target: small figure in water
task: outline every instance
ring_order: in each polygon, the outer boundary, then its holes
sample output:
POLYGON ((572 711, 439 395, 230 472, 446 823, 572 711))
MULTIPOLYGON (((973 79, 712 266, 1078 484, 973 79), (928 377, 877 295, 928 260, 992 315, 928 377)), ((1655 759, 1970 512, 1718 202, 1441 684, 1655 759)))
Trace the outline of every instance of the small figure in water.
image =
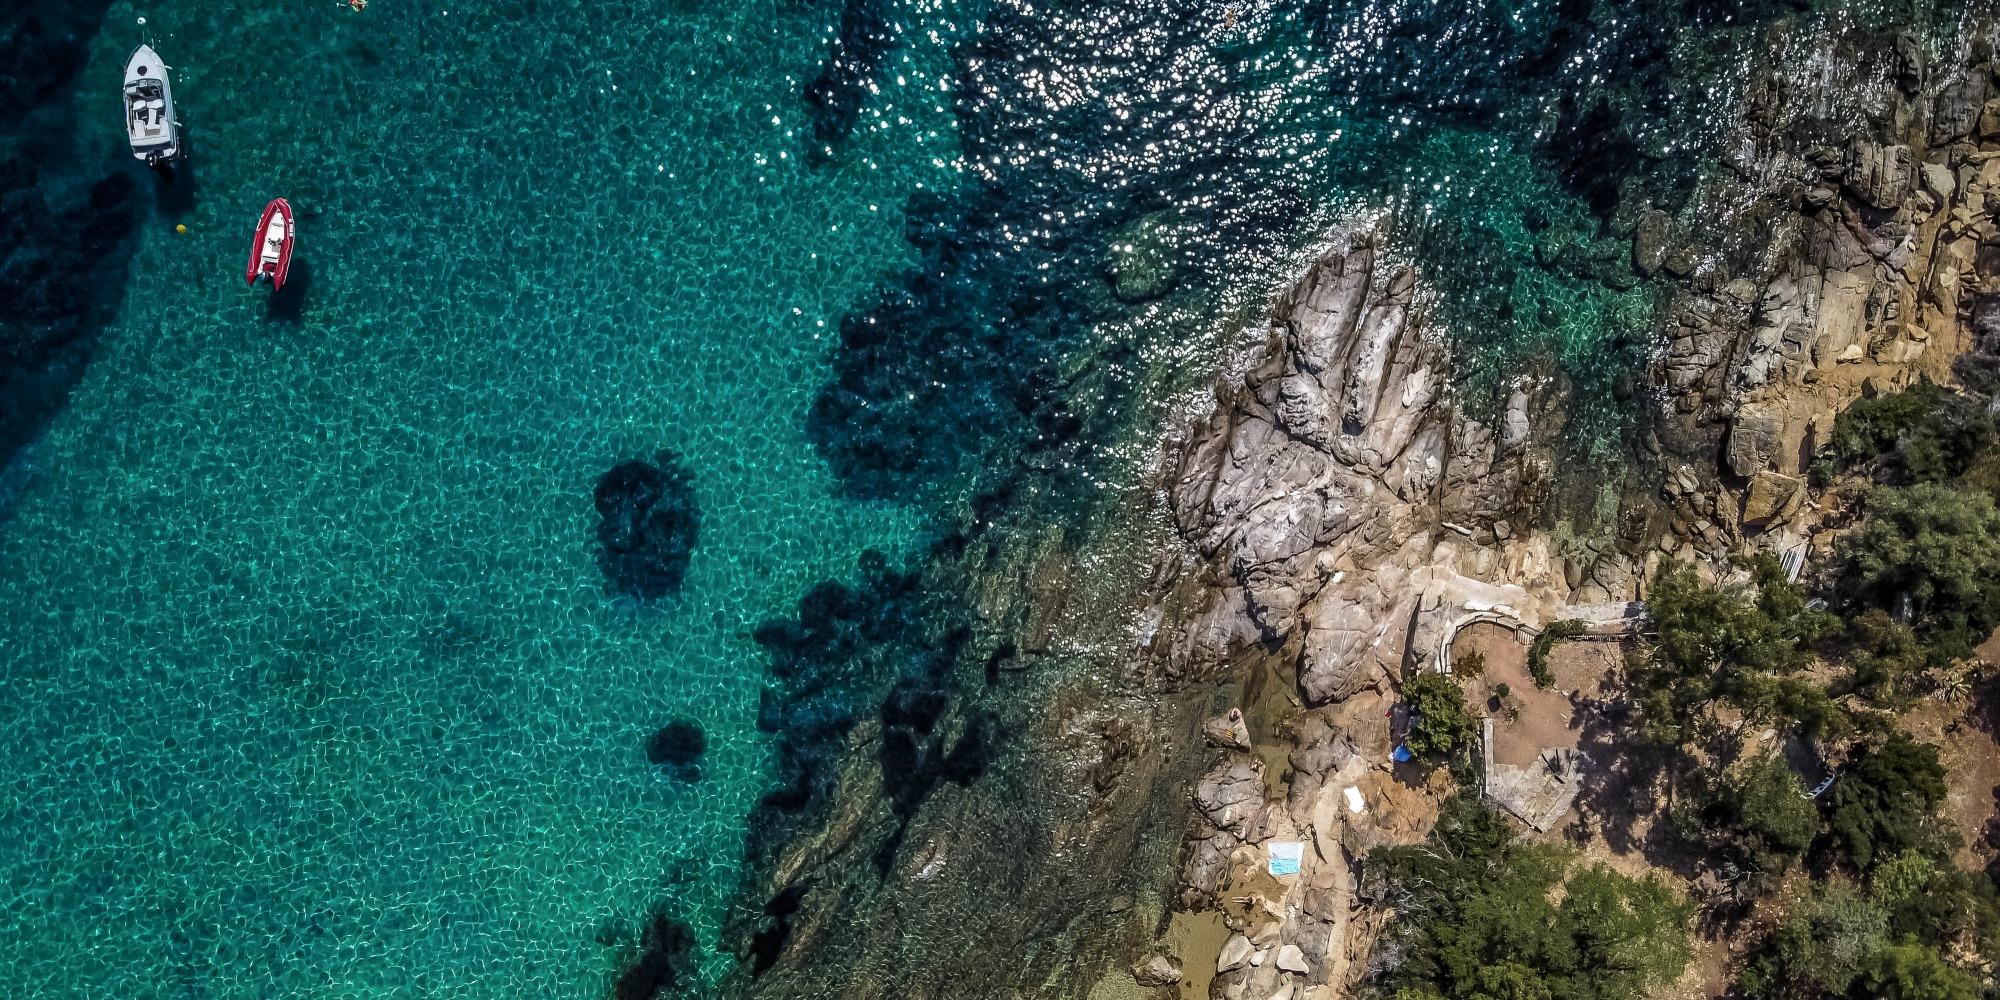
POLYGON ((338 0, 341 6, 346 6, 356 12, 360 12, 366 8, 368 0, 338 0))

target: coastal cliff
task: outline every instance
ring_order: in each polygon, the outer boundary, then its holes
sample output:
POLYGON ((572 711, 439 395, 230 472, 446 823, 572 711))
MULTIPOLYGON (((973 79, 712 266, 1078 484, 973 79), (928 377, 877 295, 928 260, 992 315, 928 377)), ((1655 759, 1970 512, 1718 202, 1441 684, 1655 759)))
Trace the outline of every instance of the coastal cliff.
POLYGON ((1730 118, 1695 158, 1698 181, 1684 199, 1657 199, 1639 182, 1616 192, 1605 225, 1628 242, 1622 277, 1652 291, 1654 346, 1614 463, 1577 462, 1574 384, 1555 364, 1516 377, 1483 408, 1459 393, 1455 357, 1479 331, 1452 324, 1439 277, 1401 249, 1395 211, 1357 214, 1259 319, 1238 330, 1209 404, 1165 427, 1151 506, 1103 510, 1081 529, 1039 530, 1019 511, 1010 532, 962 531, 936 552, 924 575, 936 590, 971 594, 929 732, 943 755, 977 731, 1012 733, 1007 750, 899 811, 876 722, 848 730, 823 810, 748 878, 736 942, 755 962, 731 986, 744 996, 1121 996, 1156 987, 1233 1000, 1346 996, 1363 978, 1386 914, 1362 888, 1361 859, 1373 848, 1422 840, 1453 784, 1441 771, 1419 779, 1391 766, 1402 685, 1425 670, 1448 669, 1453 635, 1474 622, 1498 623, 1526 638, 1559 621, 1606 633, 1628 631, 1663 558, 1693 562, 1708 581, 1731 578, 1733 556, 1766 550, 1794 571, 1828 554, 1843 511, 1806 476, 1837 415, 1855 400, 1954 375, 2000 348, 2000 104, 1990 25, 1968 14, 1944 33, 1920 38, 1829 17, 1766 27, 1730 118), (1303 844, 1297 873, 1274 877, 1265 867, 1271 844, 1303 844), (1132 524, 1149 526, 1139 555, 1129 551, 1132 524))

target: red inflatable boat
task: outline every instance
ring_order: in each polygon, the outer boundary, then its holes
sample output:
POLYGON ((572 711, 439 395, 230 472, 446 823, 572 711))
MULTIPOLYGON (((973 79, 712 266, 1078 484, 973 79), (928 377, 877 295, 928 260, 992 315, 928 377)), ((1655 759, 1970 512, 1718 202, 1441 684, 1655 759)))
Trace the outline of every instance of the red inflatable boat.
POLYGON ((269 276, 274 289, 280 289, 286 280, 292 255, 295 234, 292 211, 285 198, 276 198, 267 205, 257 225, 256 234, 249 260, 246 278, 248 283, 254 286, 260 278, 269 276))

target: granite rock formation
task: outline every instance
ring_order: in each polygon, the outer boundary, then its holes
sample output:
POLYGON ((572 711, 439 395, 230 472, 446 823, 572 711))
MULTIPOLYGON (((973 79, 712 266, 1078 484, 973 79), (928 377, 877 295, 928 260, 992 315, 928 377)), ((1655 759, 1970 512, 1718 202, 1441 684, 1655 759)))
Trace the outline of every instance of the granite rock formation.
POLYGON ((1255 642, 1300 645, 1299 686, 1309 704, 1336 702, 1385 682, 1402 663, 1408 634, 1437 634, 1465 610, 1531 612, 1527 587, 1536 587, 1541 602, 1567 595, 1560 564, 1543 537, 1517 533, 1509 522, 1531 519, 1535 483, 1546 475, 1546 460, 1530 435, 1535 386, 1518 385, 1493 428, 1442 403, 1449 358, 1443 341, 1426 335, 1415 273, 1404 266, 1381 273, 1374 238, 1363 235, 1349 249, 1324 258, 1279 299, 1243 374, 1222 383, 1213 412, 1193 427, 1170 458, 1169 491, 1176 524, 1200 556, 1222 568, 1223 593, 1175 639, 1169 657, 1199 663, 1226 662, 1232 646, 1255 642), (1493 545, 1474 544, 1475 526, 1493 545))
POLYGON ((1182 963, 1176 989, 1233 1000, 1324 1000, 1352 992, 1385 916, 1362 892, 1358 863, 1373 847, 1421 840, 1450 781, 1409 780, 1388 768, 1398 683, 1437 660, 1461 624, 1486 620, 1519 627, 1624 615, 1660 558, 1678 555, 1720 576, 1744 545, 1796 556, 1826 538, 1803 465, 1839 410, 1859 395, 2000 358, 2000 186, 2000 94, 1987 27, 1970 22, 1927 44, 1834 19, 1770 29, 1688 190, 1632 183, 1591 190, 1609 229, 1632 240, 1623 286, 1651 289, 1658 336, 1621 482, 1601 484, 1616 512, 1590 534, 1564 522, 1557 499, 1577 472, 1557 462, 1570 390, 1551 372, 1519 377, 1490 409, 1472 412, 1453 396, 1452 343, 1434 324, 1441 282, 1396 260, 1396 245, 1364 220, 1274 299, 1217 381, 1212 405, 1167 431, 1158 483, 1166 536, 1128 607, 1081 597, 1087 538, 957 539, 947 585, 971 595, 966 658, 988 663, 934 726, 959 734, 982 707, 1013 740, 975 782, 948 783, 901 816, 882 786, 878 725, 843 730, 848 752, 825 770, 829 805, 750 887, 759 899, 786 900, 788 943, 739 985, 746 996, 821 996, 830 981, 852 996, 1081 996, 1112 976, 1121 990, 1168 978, 1146 960, 1169 953, 1182 963), (1135 623, 1129 643, 1096 647, 1095 674, 1022 669, 1071 628, 1122 612, 1135 623), (1297 871, 1272 871, 1273 845, 1298 849, 1297 871), (899 844, 886 866, 867 871, 889 830, 899 844))
POLYGON ((1279 299, 1240 372, 1221 380, 1213 409, 1169 447, 1167 483, 1175 524, 1209 570, 1212 595, 1176 632, 1160 634, 1152 653, 1195 674, 1260 647, 1295 665, 1301 711, 1271 727, 1294 734, 1289 789, 1265 791, 1266 759, 1224 747, 1190 792, 1194 810, 1182 876, 1184 906, 1219 912, 1230 930, 1209 995, 1236 1000, 1343 996, 1356 982, 1374 925, 1352 890, 1352 871, 1370 846, 1420 838, 1422 823, 1381 829, 1387 739, 1373 719, 1397 680, 1432 664, 1458 623, 1477 618, 1537 626, 1558 617, 1590 619, 1637 597, 1654 563, 1671 554, 1726 576, 1731 554, 1761 545, 1797 561, 1828 542, 1804 469, 1838 412, 1862 394, 1950 376, 2000 345, 2000 111, 1992 52, 1981 29, 1966 32, 1954 58, 1934 67, 1910 38, 1835 31, 1805 41, 1774 36, 1768 65, 1747 87, 1728 172, 1707 180, 1675 218, 1651 206, 1635 212, 1633 265, 1644 276, 1665 272, 1659 299, 1665 336, 1650 373, 1659 391, 1632 460, 1662 503, 1629 496, 1615 536, 1596 550, 1563 551, 1549 530, 1540 487, 1552 474, 1543 386, 1522 379, 1490 426, 1459 412, 1445 398, 1446 345, 1425 336, 1422 276, 1378 265, 1382 253, 1365 234, 1323 260, 1279 299), (1279 877, 1265 870, 1272 844, 1303 843, 1300 872, 1279 877), (1809 76, 1808 67, 1839 66, 1832 78, 1809 76))

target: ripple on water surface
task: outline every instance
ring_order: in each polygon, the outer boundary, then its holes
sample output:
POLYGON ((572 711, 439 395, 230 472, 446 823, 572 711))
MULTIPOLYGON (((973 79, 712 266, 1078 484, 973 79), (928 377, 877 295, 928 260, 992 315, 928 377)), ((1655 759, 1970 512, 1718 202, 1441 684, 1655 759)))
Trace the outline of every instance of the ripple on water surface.
MULTIPOLYGON (((950 180, 951 130, 935 104, 911 106, 899 127, 858 133, 846 157, 815 171, 797 165, 807 120, 795 97, 821 56, 822 17, 795 4, 450 3, 378 0, 359 15, 330 3, 114 5, 80 93, 98 144, 116 142, 116 73, 142 32, 168 57, 195 153, 195 202, 145 232, 124 309, 69 409, 33 457, 43 470, 0 533, 0 741, 12 769, 0 825, 0 957, 14 996, 597 996, 632 949, 648 908, 666 901, 710 941, 742 851, 742 817, 766 781, 766 751, 752 724, 765 658, 748 633, 871 544, 895 550, 911 536, 911 515, 842 502, 799 431, 799 416, 822 377, 833 317, 861 287, 905 259, 897 210, 905 191, 950 180), (609 467, 666 448, 683 456, 702 508, 701 536, 680 595, 642 612, 609 596, 596 559, 592 486, 609 467), (274 306, 239 278, 257 210, 280 194, 300 213, 295 285, 274 306), (701 775, 648 763, 647 738, 680 716, 706 725, 701 775)), ((915 93, 936 79, 916 60, 902 67, 915 93)))

